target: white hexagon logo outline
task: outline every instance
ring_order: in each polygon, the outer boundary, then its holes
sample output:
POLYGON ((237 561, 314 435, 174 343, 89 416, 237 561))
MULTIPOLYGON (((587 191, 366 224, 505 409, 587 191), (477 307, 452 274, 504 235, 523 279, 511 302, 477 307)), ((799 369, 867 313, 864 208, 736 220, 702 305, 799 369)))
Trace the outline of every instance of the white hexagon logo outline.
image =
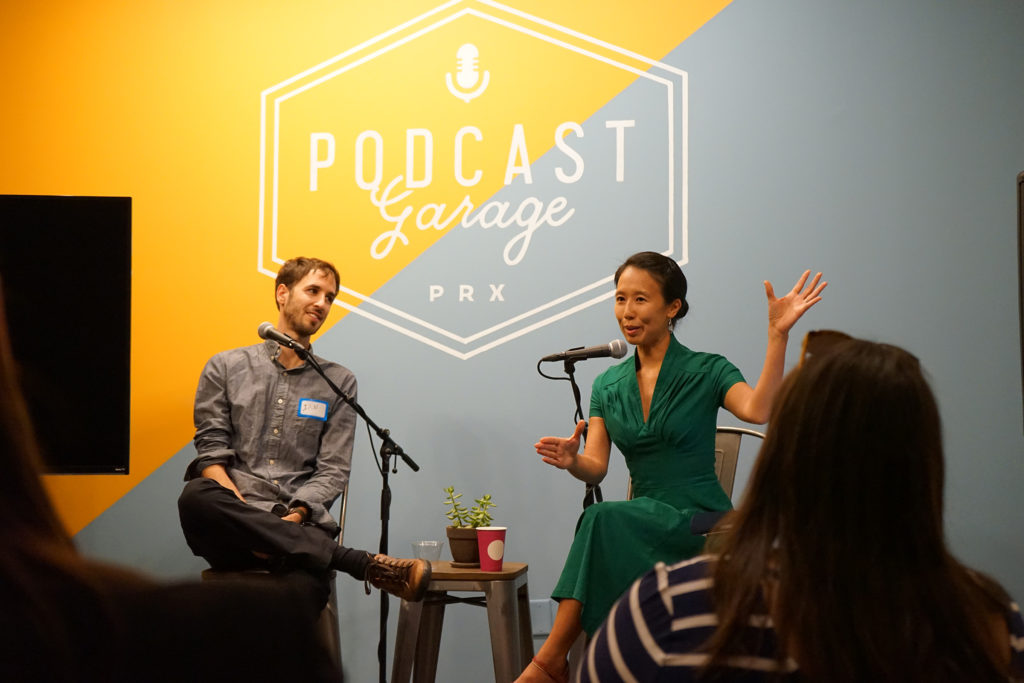
MULTIPOLYGON (((260 200, 259 205, 257 271, 273 278, 284 261, 277 253, 278 223, 277 216, 280 103, 442 26, 469 15, 481 18, 621 69, 666 87, 668 134, 668 246, 661 252, 683 264, 688 262, 688 76, 685 71, 491 0, 453 0, 399 25, 261 92, 260 200), (648 66, 646 71, 616 59, 628 59, 648 66), (490 8, 486 12, 472 7, 454 8, 471 2, 490 8), (676 178, 677 128, 680 178, 676 178), (679 230, 679 253, 676 257, 675 230, 679 230), (675 192, 680 190, 680 207, 675 206, 675 192), (266 253, 268 241, 270 245, 269 264, 266 253), (674 112, 677 103, 680 109, 678 118, 674 112)), ((337 298, 336 305, 460 359, 468 359, 612 297, 611 289, 593 293, 612 282, 610 275, 465 337, 338 283, 340 291, 362 303, 355 306, 337 298), (462 349, 451 346, 452 342, 463 345, 462 349), (479 346, 464 348, 484 340, 479 346)))

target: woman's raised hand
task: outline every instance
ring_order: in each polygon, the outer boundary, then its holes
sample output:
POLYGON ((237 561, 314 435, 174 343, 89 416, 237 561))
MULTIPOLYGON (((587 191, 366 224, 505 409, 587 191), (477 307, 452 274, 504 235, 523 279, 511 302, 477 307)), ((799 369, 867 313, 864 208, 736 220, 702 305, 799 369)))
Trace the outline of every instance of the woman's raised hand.
POLYGON ((780 298, 776 298, 772 284, 768 281, 763 282, 768 300, 769 328, 781 334, 787 334, 804 313, 821 300, 821 293, 829 283, 820 281, 823 273, 817 273, 809 285, 805 287, 811 271, 804 272, 790 292, 780 298))
POLYGON ((537 453, 542 457, 542 461, 561 469, 569 469, 576 461, 579 451, 582 433, 586 425, 585 420, 580 420, 571 436, 567 438, 553 437, 543 437, 535 445, 537 453))

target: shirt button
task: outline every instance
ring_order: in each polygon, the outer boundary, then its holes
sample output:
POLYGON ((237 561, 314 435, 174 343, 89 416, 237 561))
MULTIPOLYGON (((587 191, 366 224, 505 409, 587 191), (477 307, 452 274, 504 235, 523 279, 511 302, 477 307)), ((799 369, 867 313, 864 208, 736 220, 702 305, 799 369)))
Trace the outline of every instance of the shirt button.
POLYGON ((277 401, 278 404, 282 404, 284 402, 283 398, 279 398, 277 401))
POLYGON ((269 462, 270 465, 274 465, 275 464, 275 460, 274 459, 270 459, 269 462))
POLYGON ((273 431, 274 435, 279 434, 279 430, 278 428, 274 428, 273 431))
POLYGON ((275 479, 274 482, 275 485, 278 485, 279 484, 279 480, 275 479))

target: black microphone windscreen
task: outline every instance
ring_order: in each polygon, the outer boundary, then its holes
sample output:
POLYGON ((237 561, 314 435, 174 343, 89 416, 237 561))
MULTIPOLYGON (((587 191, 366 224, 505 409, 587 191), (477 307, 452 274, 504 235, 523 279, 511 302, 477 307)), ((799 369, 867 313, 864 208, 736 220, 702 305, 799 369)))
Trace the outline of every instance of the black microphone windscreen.
POLYGON ((268 339, 268 335, 274 328, 272 323, 266 321, 261 323, 258 327, 258 336, 263 339, 268 339))

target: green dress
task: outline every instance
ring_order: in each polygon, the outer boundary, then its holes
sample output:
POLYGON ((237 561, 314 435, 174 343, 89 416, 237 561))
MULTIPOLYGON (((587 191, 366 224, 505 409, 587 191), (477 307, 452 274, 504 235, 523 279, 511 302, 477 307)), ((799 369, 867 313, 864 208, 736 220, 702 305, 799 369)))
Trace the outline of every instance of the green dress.
POLYGON ((717 413, 729 388, 744 379, 739 370, 723 356, 689 350, 672 336, 654 390, 646 424, 644 419, 636 373, 639 361, 635 356, 599 374, 593 383, 590 416, 602 418, 612 441, 624 455, 633 485, 634 499, 627 501, 608 501, 590 506, 582 515, 562 573, 552 595, 556 599, 573 598, 583 603, 582 624, 587 634, 596 631, 621 593, 658 561, 671 563, 699 554, 705 538, 690 534, 689 525, 694 512, 730 510, 732 503, 719 484, 714 471, 714 447, 717 413))

